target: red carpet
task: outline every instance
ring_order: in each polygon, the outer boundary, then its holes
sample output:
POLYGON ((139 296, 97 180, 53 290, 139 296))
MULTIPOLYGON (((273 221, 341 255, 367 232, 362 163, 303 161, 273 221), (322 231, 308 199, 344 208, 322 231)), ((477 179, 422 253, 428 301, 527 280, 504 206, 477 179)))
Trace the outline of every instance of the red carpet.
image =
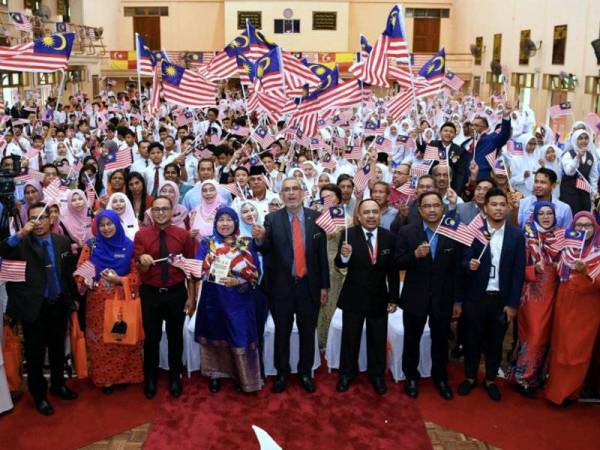
POLYGON ((348 392, 341 395, 334 390, 338 374, 328 374, 321 369, 317 376, 317 393, 310 395, 303 391, 296 377, 291 377, 288 389, 284 394, 272 394, 270 390, 272 382, 270 378, 264 390, 257 394, 244 394, 235 392, 231 383, 226 381, 218 394, 209 393, 207 379, 197 375, 184 384, 184 395, 175 401, 165 393, 156 418, 152 424, 145 445, 145 449, 213 449, 217 450, 238 449, 258 449, 259 445, 251 428, 253 424, 265 429, 284 450, 305 449, 390 449, 398 450, 431 449, 431 444, 416 404, 398 392, 398 387, 389 382, 390 393, 382 397, 374 393, 365 375, 361 375, 348 392))
MULTIPOLYGON (((579 450, 600 449, 600 407, 596 406, 575 404, 569 407, 555 407, 541 397, 537 399, 526 399, 503 382, 499 385, 503 395, 501 402, 497 403, 490 400, 484 389, 479 386, 467 397, 455 396, 454 400, 448 402, 439 397, 431 381, 425 380, 420 383, 420 393, 418 404, 424 419, 465 434, 506 450, 554 450, 558 449, 579 450)), ((450 364, 450 383, 454 390, 463 379, 462 365, 450 364)))
POLYGON ((32 400, 28 393, 24 394, 13 411, 0 417, 0 449, 23 450, 73 450, 129 429, 152 420, 157 406, 155 401, 148 400, 144 397, 141 385, 132 385, 121 391, 116 391, 111 395, 105 395, 88 380, 75 380, 67 384, 80 395, 77 400, 68 402, 49 395, 49 399, 55 410, 55 414, 50 417, 42 416, 36 411, 32 400))

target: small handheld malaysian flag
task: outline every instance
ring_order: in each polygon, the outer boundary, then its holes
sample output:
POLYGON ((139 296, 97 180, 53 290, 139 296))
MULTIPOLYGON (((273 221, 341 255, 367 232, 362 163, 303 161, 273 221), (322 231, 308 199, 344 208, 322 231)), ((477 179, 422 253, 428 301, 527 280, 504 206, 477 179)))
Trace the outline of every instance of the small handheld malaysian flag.
POLYGON ((273 137, 266 128, 258 128, 252 133, 251 138, 256 142, 264 149, 268 148, 275 141, 273 137))
POLYGON ((376 137, 372 145, 375 150, 379 152, 382 152, 390 154, 392 153, 392 142, 388 139, 383 136, 379 136, 377 137, 376 137))
POLYGON ((79 266, 73 273, 73 277, 78 276, 82 278, 87 286, 93 286, 94 280, 96 276, 96 267, 92 262, 88 260, 79 266))
POLYGON ((461 243, 467 246, 471 245, 475 236, 472 233, 470 229, 457 218, 447 217, 443 217, 437 230, 438 234, 442 235, 461 243))
POLYGON ((426 160, 436 160, 436 161, 440 159, 439 155, 439 151, 438 147, 430 145, 427 145, 425 151, 423 155, 423 159, 426 160))
POLYGON ((570 115, 572 114, 572 107, 571 102, 563 102, 557 105, 551 106, 549 111, 550 115, 550 118, 554 119, 570 115))
POLYGON ((358 192, 364 192, 365 188, 367 187, 368 183, 371 173, 370 165, 368 164, 363 167, 364 168, 360 168, 355 172, 354 178, 355 190, 358 192))
POLYGON ((335 232, 338 226, 345 226, 345 218, 344 209, 339 206, 335 206, 327 209, 319 216, 315 222, 318 226, 322 228, 325 232, 330 234, 335 232))
POLYGON ((32 31, 32 25, 26 16, 19 12, 9 12, 9 16, 12 22, 16 29, 24 32, 31 33, 32 31))
POLYGON ((433 160, 421 160, 423 161, 418 161, 414 163, 411 167, 410 171, 410 175, 419 177, 429 173, 434 162, 433 160))
POLYGON ((60 179, 56 176, 50 183, 47 187, 43 188, 44 199, 46 203, 53 202, 59 202, 60 198, 62 194, 61 189, 61 184, 60 179))
POLYGON ((129 167, 132 163, 132 159, 131 152, 128 148, 120 150, 110 151, 107 155, 102 158, 104 163, 104 170, 114 170, 121 169, 129 167))
POLYGON ((590 194, 591 194, 592 189, 591 185, 586 178, 582 176, 582 175, 578 170, 577 173, 576 188, 584 191, 590 194))
POLYGON ((0 260, 0 281, 15 282, 26 282, 25 276, 26 268, 26 261, 11 260, 5 259, 0 260))
POLYGON ((172 255, 169 259, 169 263, 175 267, 181 269, 188 279, 192 276, 196 278, 201 278, 202 274, 202 269, 203 261, 191 258, 185 258, 180 254, 178 255, 172 255))

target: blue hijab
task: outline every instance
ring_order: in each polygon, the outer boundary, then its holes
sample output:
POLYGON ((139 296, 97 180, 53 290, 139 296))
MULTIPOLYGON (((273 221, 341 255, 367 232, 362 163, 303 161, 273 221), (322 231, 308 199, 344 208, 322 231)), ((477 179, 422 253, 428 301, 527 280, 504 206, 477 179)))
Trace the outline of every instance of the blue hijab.
POLYGON ((230 237, 236 238, 239 234, 240 227, 240 223, 238 214, 232 208, 228 207, 222 207, 217 210, 215 216, 213 226, 213 235, 214 239, 217 243, 221 243, 224 241, 225 237, 220 234, 217 229, 217 223, 220 217, 224 215, 228 215, 234 221, 235 227, 234 231, 230 237))
POLYGON ((554 214, 554 220, 552 224, 547 230, 551 229, 555 227, 557 223, 556 214, 556 207, 552 202, 539 200, 534 203, 534 207, 532 221, 532 225, 537 231, 538 227, 537 217, 541 208, 546 207, 551 208, 554 214))
POLYGON ((118 214, 111 210, 105 210, 97 215, 95 225, 96 238, 90 259, 96 268, 96 273, 98 274, 107 268, 113 269, 119 276, 124 276, 130 273, 131 261, 133 254, 133 243, 126 235, 118 214), (116 226, 116 233, 110 238, 106 238, 99 232, 100 223, 103 218, 107 218, 116 226))

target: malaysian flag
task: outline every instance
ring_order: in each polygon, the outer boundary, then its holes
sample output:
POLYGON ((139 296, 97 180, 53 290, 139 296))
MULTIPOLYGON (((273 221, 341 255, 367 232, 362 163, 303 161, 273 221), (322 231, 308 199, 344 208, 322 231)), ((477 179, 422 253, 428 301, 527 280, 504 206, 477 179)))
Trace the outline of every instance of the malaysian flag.
POLYGON ((424 153, 423 158, 425 160, 434 160, 439 161, 440 159, 439 153, 440 153, 438 148, 437 146, 427 145, 424 153))
POLYGON ((419 177, 429 173, 434 162, 433 160, 424 160, 420 161, 417 161, 411 165, 410 174, 419 177))
POLYGON ((238 124, 234 124, 229 131, 230 134, 243 137, 248 137, 250 134, 250 129, 246 127, 242 126, 238 124))
POLYGON ((321 215, 317 219, 315 222, 318 226, 322 228, 325 232, 330 234, 336 231, 337 226, 345 226, 345 211, 343 207, 339 206, 334 206, 323 211, 321 215))
POLYGON ((485 246, 487 246, 491 237, 483 217, 481 214, 477 214, 475 217, 467 226, 469 229, 471 234, 485 246))
POLYGON ((458 91, 462 88, 465 82, 458 76, 453 72, 449 70, 447 70, 445 76, 444 83, 449 87, 454 90, 458 91))
POLYGON ((345 160, 360 160, 362 157, 362 146, 359 141, 359 143, 357 144, 347 145, 345 149, 344 156, 345 160))
POLYGON ((369 44, 367 39, 366 36, 361 33, 360 36, 360 49, 358 61, 362 61, 366 60, 366 59, 372 50, 373 47, 369 44))
POLYGON ((367 121, 365 124, 363 132, 364 137, 365 136, 373 136, 377 135, 378 126, 376 122, 372 121, 367 121))
POLYGON ((25 274, 26 270, 26 261, 11 260, 5 259, 0 260, 0 281, 15 282, 25 282, 26 280, 25 274))
POLYGON ((175 267, 181 269, 184 273, 187 278, 193 277, 197 278, 201 278, 202 274, 202 267, 203 261, 191 258, 186 258, 179 254, 180 255, 175 255, 169 258, 169 263, 175 267))
POLYGON ((258 128, 252 133, 251 138, 257 143, 264 149, 268 148, 275 140, 271 134, 270 134, 268 129, 264 128, 258 128))
POLYGON ((162 90, 165 99, 172 103, 197 108, 216 106, 217 85, 205 79, 200 73, 186 69, 180 66, 163 61, 161 66, 162 84, 162 90))
POLYGON ((285 91, 285 87, 283 75, 283 65, 281 57, 281 50, 279 47, 275 47, 255 62, 255 90, 258 92, 269 92, 274 90, 285 91))
POLYGON ((92 262, 88 260, 81 264, 73 273, 73 277, 79 276, 83 279, 86 285, 92 286, 94 282, 94 278, 96 277, 96 267, 92 262))
POLYGON ((554 119, 570 115, 573 113, 572 108, 571 102, 567 101, 568 102, 563 102, 557 105, 551 106, 549 110, 550 118, 554 119))
POLYGON ((51 181, 47 187, 43 188, 44 200, 49 203, 50 202, 59 202, 61 195, 62 195, 60 178, 56 177, 51 181))
POLYGON ((585 262, 588 269, 587 276, 594 282, 600 275, 600 254, 597 252, 591 252, 587 257, 583 258, 584 263, 585 262))
POLYGON ((576 247, 574 248, 580 249, 583 245, 585 240, 586 232, 584 231, 573 229, 566 229, 564 233, 564 248, 571 248, 576 247))
POLYGON ((370 84, 385 87, 390 87, 387 81, 389 70, 389 59, 408 59, 409 54, 407 46, 403 15, 400 7, 397 5, 392 8, 389 14, 386 25, 386 29, 373 46, 366 60, 362 65, 357 76, 358 79, 370 84))
POLYGON ((383 136, 379 136, 374 139, 372 146, 376 151, 391 154, 392 150, 392 142, 388 139, 383 136))
POLYGON ((88 184, 85 189, 89 207, 93 209, 94 207, 96 195, 94 186, 92 184, 88 184))
POLYGON ((496 158, 496 151, 493 151, 485 156, 485 158, 493 172, 498 175, 508 176, 508 172, 504 163, 504 158, 496 158))
POLYGON ((28 33, 32 33, 32 25, 26 16, 19 12, 9 12, 9 16, 13 24, 17 30, 23 31, 28 33))
POLYGON ((472 244, 474 236, 470 229, 457 218, 447 217, 444 216, 438 227, 437 232, 439 234, 447 237, 468 246, 472 244))
POLYGON ((586 178, 584 178, 582 174, 577 171, 577 173, 576 188, 584 191, 590 194, 591 194, 592 189, 591 185, 586 178))
POLYGON ((428 82, 428 86, 416 90, 416 96, 420 98, 431 95, 438 94, 442 90, 445 77, 445 49, 442 49, 437 53, 423 66, 419 72, 419 76, 423 77, 428 82))
POLYGON ((303 85, 316 86, 320 85, 320 77, 316 74, 306 65, 300 60, 285 50, 281 50, 281 60, 285 69, 283 72, 287 89, 291 89, 305 86, 303 85))
POLYGON ((64 34, 55 34, 44 37, 25 44, 21 44, 11 47, 0 47, 0 69, 11 71, 36 72, 50 72, 67 69, 75 35, 71 33, 64 34))
POLYGON ((324 144, 320 136, 315 136, 317 137, 311 137, 310 140, 310 149, 314 151, 323 150, 324 148, 324 144))
POLYGON ((367 164, 363 167, 358 169, 355 174, 354 177, 355 190, 358 192, 364 192, 364 191, 368 184, 368 182, 371 176, 371 169, 369 164, 367 164))
POLYGON ((409 180, 405 183, 396 189, 405 199, 406 204, 410 200, 416 196, 416 188, 418 181, 418 176, 411 176, 409 180))
POLYGON ((522 143, 513 139, 509 139, 509 140, 506 145, 508 153, 512 155, 513 156, 523 156, 524 152, 522 143))
POLYGON ((122 169, 129 167, 132 163, 132 157, 131 152, 127 147, 122 150, 109 151, 107 155, 102 157, 102 161, 104 162, 104 171, 122 169))
POLYGON ((153 76, 154 74, 154 68, 156 65, 156 59, 153 53, 147 45, 145 40, 137 33, 135 35, 137 58, 137 70, 140 75, 153 76))

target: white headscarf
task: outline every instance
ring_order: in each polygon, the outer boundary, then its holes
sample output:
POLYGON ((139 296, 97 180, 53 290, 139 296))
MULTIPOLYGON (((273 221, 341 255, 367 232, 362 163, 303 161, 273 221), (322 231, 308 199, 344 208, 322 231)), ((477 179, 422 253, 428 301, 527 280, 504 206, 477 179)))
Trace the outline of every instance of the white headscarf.
POLYGON ((115 211, 112 205, 115 198, 119 198, 125 202, 125 210, 119 215, 121 223, 126 234, 129 239, 133 241, 136 233, 139 229, 139 223, 132 206, 130 201, 124 193, 116 192, 111 195, 108 200, 106 209, 115 211))

